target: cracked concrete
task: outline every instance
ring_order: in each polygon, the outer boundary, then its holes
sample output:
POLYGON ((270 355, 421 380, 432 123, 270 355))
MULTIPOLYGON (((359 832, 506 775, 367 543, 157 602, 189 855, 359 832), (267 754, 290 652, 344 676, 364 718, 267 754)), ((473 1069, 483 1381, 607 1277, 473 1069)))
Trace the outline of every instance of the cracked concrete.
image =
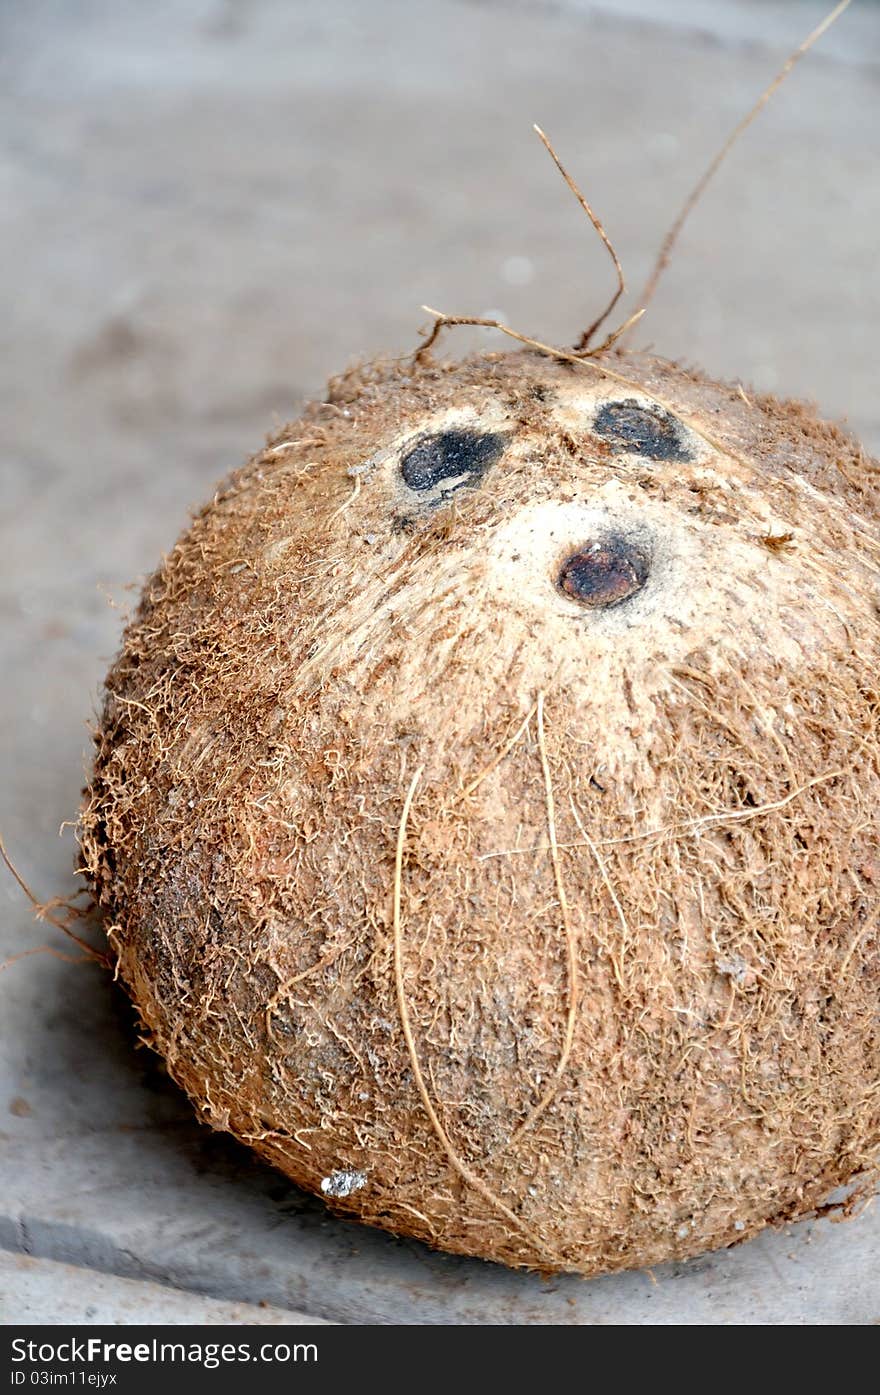
MULTIPOLYGON (((4 6, 0 27, 2 306, 0 593, 0 829, 20 870, 41 898, 72 893, 72 834, 57 829, 75 814, 97 684, 117 643, 128 582, 147 571, 215 481, 347 361, 382 349, 401 353, 413 344, 423 301, 451 310, 497 311, 538 336, 569 341, 609 290, 607 262, 529 128, 534 119, 546 128, 612 232, 633 286, 641 285, 661 235, 699 169, 824 5, 677 0, 660 8, 635 0, 446 0, 429 7, 396 0, 293 6, 278 0, 35 1, 4 6)), ((67 1282, 91 1284, 110 1320, 126 1321, 129 1280, 351 1322, 867 1323, 880 1317, 880 1217, 876 1208, 849 1225, 809 1224, 656 1275, 548 1282, 445 1256, 334 1219, 236 1146, 205 1131, 136 1038, 127 1004, 96 969, 36 952, 0 974, 3 1032, 0 1086, 0 1247, 31 1256, 35 1269, 2 1260, 7 1310, 74 1313, 67 1282)), ((880 4, 863 3, 800 69, 734 154, 694 218, 641 338, 718 374, 816 399, 829 416, 846 417, 871 447, 880 444, 875 339, 880 303, 876 240, 880 211, 876 134, 880 95, 880 4)), ((0 878, 2 956, 63 944, 49 927, 34 924, 17 886, 0 878)))

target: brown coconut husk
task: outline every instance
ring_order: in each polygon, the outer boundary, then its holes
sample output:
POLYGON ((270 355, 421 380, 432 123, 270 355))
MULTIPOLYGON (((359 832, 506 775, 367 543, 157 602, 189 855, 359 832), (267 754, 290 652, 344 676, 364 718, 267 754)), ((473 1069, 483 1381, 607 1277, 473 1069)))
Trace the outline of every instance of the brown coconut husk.
POLYGON ((749 395, 658 359, 610 352, 647 306, 686 216, 731 146, 800 57, 847 6, 844 0, 795 52, 707 169, 666 238, 637 313, 589 347, 626 287, 607 233, 541 130, 535 128, 611 255, 618 283, 610 304, 567 352, 493 321, 439 314, 412 364, 378 364, 350 373, 222 487, 150 582, 111 675, 81 827, 83 863, 147 1034, 209 1123, 229 1130, 346 1213, 447 1249, 542 1269, 593 1273, 688 1256, 826 1207, 826 1197, 847 1185, 846 1212, 872 1187, 880 1138, 878 879, 878 468, 852 440, 802 406, 749 395), (429 352, 445 327, 489 323, 535 351, 438 366, 429 352))
POLYGON ((347 1214, 448 1250, 546 1270, 607 1271, 689 1256, 816 1210, 843 1184, 864 1195, 876 1171, 880 1141, 880 830, 880 535, 880 472, 857 443, 803 406, 748 394, 652 356, 608 353, 576 363, 526 350, 449 363, 379 364, 349 374, 222 485, 150 580, 111 673, 80 830, 84 867, 147 1035, 201 1113, 347 1214))

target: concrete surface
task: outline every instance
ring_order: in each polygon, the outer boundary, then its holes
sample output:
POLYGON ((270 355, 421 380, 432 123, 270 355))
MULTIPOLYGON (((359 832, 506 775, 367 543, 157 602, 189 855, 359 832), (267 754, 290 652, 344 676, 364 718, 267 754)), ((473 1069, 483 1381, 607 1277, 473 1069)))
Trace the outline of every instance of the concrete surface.
POLYGON ((51 1261, 0 1251, 0 1324, 97 1324, 218 1325, 273 1326, 320 1322, 316 1319, 286 1309, 220 1301, 142 1281, 126 1279, 51 1261))
MULTIPOLYGON (((362 354, 411 347, 423 301, 450 310, 497 310, 538 336, 569 341, 609 292, 608 265, 529 127, 544 124, 611 230, 634 288, 640 287, 664 229, 704 162, 821 10, 811 3, 587 4, 585 0, 384 0, 289 4, 282 0, 8 0, 0 12, 0 435, 0 769, 0 832, 39 897, 72 894, 73 837, 58 826, 75 815, 87 743, 86 724, 135 579, 171 544, 190 507, 339 367, 362 354)), ((0 1243, 9 1250, 233 1300, 365 1322, 866 1322, 880 1318, 879 1211, 846 1225, 811 1224, 664 1273, 552 1283, 442 1256, 336 1220, 227 1140, 207 1134, 135 1038, 127 1005, 97 970, 36 952, 0 973, 3 1032, 0 1089, 0 1243)), ((876 136, 880 106, 880 5, 863 3, 800 69, 740 145, 692 221, 640 338, 719 374, 816 399, 828 415, 845 417, 875 450, 880 441, 875 338, 880 309, 876 230, 880 223, 876 136)), ((61 941, 34 923, 15 884, 1 877, 2 957, 61 941)), ((67 1312, 64 1285, 51 1280, 39 1301, 67 1312)))

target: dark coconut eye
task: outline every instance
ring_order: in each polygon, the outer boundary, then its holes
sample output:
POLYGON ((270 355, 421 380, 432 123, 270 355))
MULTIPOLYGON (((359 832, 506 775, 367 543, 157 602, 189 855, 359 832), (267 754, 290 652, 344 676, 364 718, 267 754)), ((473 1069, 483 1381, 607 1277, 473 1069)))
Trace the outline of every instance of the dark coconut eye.
POLYGON ((693 457, 683 442, 681 426, 673 416, 659 408, 645 407, 632 398, 621 401, 606 403, 599 409, 594 422, 594 431, 619 449, 631 451, 654 461, 688 461, 693 457))
POLYGON ((403 455, 400 468, 403 480, 410 489, 421 492, 432 490, 445 481, 449 481, 452 489, 479 483, 486 471, 501 456, 505 441, 504 435, 467 430, 449 430, 423 437, 403 455))
POLYGON ((650 568, 648 557, 643 550, 631 542, 618 536, 611 536, 587 544, 571 555, 563 563, 556 583, 566 595, 591 608, 612 607, 628 599, 642 589, 647 580, 650 568))

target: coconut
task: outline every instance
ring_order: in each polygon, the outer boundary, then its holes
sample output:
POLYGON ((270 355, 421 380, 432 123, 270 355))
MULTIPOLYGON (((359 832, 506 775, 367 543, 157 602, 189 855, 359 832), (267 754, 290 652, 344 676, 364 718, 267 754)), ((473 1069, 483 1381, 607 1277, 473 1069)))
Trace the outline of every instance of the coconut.
POLYGON ((880 1135, 880 733, 880 474, 855 441, 802 406, 748 394, 652 356, 611 352, 578 363, 529 351, 371 367, 348 374, 221 486, 148 582, 109 678, 80 832, 84 867, 146 1035, 209 1125, 228 1131, 342 1213, 447 1250, 550 1271, 603 1272, 691 1256, 818 1210, 845 1183, 862 1195, 876 1173, 880 1135))

